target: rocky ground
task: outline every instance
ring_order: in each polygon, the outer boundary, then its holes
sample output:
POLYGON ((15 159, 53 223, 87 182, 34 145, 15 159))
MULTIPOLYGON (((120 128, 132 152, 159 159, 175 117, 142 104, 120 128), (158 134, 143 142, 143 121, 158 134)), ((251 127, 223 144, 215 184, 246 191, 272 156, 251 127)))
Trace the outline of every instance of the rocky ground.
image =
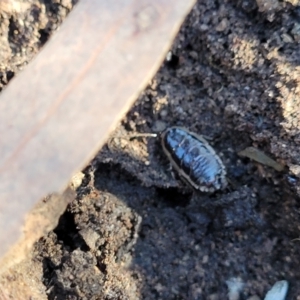
MULTIPOLYGON (((59 226, 36 244, 30 268, 40 270, 40 282, 46 291, 44 299, 172 299, 207 300, 228 299, 227 281, 236 278, 244 283, 240 299, 245 300, 253 296, 263 299, 268 289, 278 280, 287 279, 291 285, 287 299, 300 300, 299 280, 300 276, 299 264, 300 190, 300 119, 299 114, 300 94, 300 7, 298 1, 256 0, 222 1, 203 0, 198 2, 187 18, 172 46, 171 53, 157 74, 113 133, 105 146, 85 170, 82 183, 77 189, 77 197, 60 219, 59 226), (196 194, 172 173, 158 137, 137 137, 138 133, 157 133, 174 124, 206 136, 225 164, 230 185, 227 189, 211 194, 196 194), (251 146, 260 150, 285 168, 280 172, 268 166, 265 159, 257 161, 237 154, 251 146)), ((0 69, 2 86, 29 61, 73 6, 72 1, 19 1, 20 9, 7 12, 2 6, 1 23, 1 58, 0 69)))

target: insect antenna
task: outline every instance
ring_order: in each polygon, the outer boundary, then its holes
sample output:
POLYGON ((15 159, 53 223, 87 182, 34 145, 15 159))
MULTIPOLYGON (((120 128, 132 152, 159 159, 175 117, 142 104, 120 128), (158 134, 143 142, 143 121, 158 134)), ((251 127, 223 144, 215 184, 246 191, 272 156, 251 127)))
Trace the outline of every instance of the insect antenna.
POLYGON ((153 137, 155 138, 159 135, 155 133, 135 133, 133 134, 132 134, 128 136, 129 140, 130 140, 141 137, 153 137))

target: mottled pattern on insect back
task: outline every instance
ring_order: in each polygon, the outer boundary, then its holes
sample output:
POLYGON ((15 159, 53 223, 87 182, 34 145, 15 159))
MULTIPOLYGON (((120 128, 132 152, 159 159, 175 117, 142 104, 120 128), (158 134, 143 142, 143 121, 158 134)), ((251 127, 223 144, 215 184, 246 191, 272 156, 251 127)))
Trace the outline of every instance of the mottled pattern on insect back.
POLYGON ((225 168, 221 160, 212 147, 207 142, 204 138, 181 127, 171 127, 162 133, 161 140, 162 138, 162 144, 164 151, 179 174, 181 176, 193 187, 198 190, 212 192, 216 190, 225 188, 227 186, 226 173, 225 168))

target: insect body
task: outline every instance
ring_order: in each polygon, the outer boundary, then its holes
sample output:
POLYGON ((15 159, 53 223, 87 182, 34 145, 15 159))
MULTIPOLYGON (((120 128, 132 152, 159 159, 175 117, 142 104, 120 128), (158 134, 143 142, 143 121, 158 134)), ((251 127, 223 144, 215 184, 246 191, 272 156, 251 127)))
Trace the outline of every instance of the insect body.
POLYGON ((225 188, 227 186, 226 171, 224 166, 221 160, 214 150, 204 138, 181 127, 170 127, 162 133, 161 138, 163 149, 174 167, 179 174, 184 179, 194 188, 201 191, 212 192, 216 190, 225 188))

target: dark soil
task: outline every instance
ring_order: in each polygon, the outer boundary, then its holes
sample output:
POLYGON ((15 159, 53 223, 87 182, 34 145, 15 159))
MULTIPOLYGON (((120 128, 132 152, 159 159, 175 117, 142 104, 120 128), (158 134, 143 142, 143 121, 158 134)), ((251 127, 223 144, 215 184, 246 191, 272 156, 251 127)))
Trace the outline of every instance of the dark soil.
POLYGON ((77 1, 76 0, 2 0, 0 2, 0 90, 13 78, 15 74, 22 70, 41 48, 49 38, 53 31, 57 29, 77 1))
MULTIPOLYGON (((165 63, 112 135, 107 144, 84 171, 85 177, 82 184, 77 190, 77 198, 63 215, 57 228, 37 243, 35 251, 38 259, 35 263, 43 266, 43 281, 49 299, 195 299, 228 300, 226 281, 239 277, 245 284, 240 299, 245 300, 255 294, 262 300, 270 287, 278 280, 287 279, 291 285, 287 300, 300 300, 299 236, 300 218, 300 154, 299 150, 300 142, 300 83, 300 7, 297 1, 205 1, 199 1, 187 18, 172 47, 173 58, 165 63), (227 189, 211 194, 196 194, 171 172, 158 138, 132 137, 137 133, 159 132, 172 125, 181 126, 209 138, 226 167, 230 184, 227 189), (250 146, 256 147, 286 167, 282 173, 267 166, 238 156, 238 152, 250 146)), ((33 43, 37 50, 43 43, 43 34, 39 33, 28 42, 17 40, 9 33, 8 47, 14 52, 11 42, 26 48, 33 43)), ((22 64, 11 57, 5 68, 1 69, 3 82, 8 81, 9 74, 22 64)), ((6 21, 11 29, 13 20, 20 27, 15 15, 6 21)), ((37 2, 51 8, 54 3, 37 2)))

